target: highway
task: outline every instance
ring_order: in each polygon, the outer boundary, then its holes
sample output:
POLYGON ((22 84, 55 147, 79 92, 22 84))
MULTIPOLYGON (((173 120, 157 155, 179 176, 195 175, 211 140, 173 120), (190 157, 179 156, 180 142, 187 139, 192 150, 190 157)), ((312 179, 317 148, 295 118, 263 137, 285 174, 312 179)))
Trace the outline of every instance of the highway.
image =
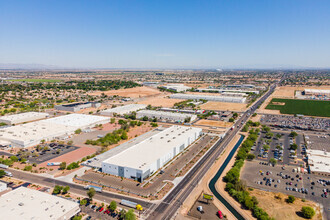
POLYGON ((246 122, 251 114, 253 114, 258 107, 271 95, 276 87, 276 83, 270 86, 269 92, 267 92, 255 103, 235 122, 234 129, 228 132, 226 136, 218 141, 206 154, 198 163, 194 168, 190 170, 184 178, 167 196, 161 203, 152 210, 148 210, 150 213, 147 219, 163 219, 165 220, 173 218, 176 213, 185 200, 196 186, 198 185, 198 183, 220 155, 227 146, 233 139, 235 135, 239 132, 241 128, 246 122))

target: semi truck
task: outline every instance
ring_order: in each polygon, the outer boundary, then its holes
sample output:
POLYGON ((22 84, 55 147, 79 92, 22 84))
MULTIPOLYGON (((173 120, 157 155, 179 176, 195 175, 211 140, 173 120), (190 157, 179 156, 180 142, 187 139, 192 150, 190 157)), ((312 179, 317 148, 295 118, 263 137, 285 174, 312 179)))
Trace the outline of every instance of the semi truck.
POLYGON ((6 169, 10 166, 4 164, 0 164, 0 168, 6 169))
POLYGON ((47 166, 58 166, 62 163, 60 162, 51 162, 47 163, 47 166))
POLYGON ((125 199, 121 200, 120 204, 128 207, 136 209, 134 208, 136 208, 138 204, 134 202, 127 200, 123 200, 125 199))

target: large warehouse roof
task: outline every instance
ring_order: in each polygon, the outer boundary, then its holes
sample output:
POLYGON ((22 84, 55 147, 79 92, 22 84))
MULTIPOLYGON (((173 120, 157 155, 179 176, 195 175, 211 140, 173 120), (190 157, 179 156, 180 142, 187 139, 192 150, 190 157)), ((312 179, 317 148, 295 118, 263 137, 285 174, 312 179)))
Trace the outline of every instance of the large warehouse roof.
POLYGON ((127 114, 131 112, 146 108, 147 106, 143 104, 128 104, 130 105, 126 105, 117 107, 110 109, 105 110, 101 112, 101 115, 109 115, 113 113, 122 114, 127 114))
POLYGON ((206 95, 188 94, 182 94, 176 93, 178 94, 173 94, 169 97, 175 99, 185 99, 202 100, 215 101, 224 102, 243 103, 246 101, 246 98, 244 97, 224 96, 218 95, 206 95))
POLYGON ((24 187, 20 187, 5 194, 0 197, 0 211, 1 219, 15 220, 30 219, 42 220, 47 219, 69 219, 80 211, 79 204, 65 199, 42 192, 24 187))
POLYGON ((312 172, 329 173, 330 173, 330 153, 328 153, 324 151, 318 150, 313 150, 310 149, 306 150, 308 158, 308 164, 310 165, 310 169, 312 172))
POLYGON ((13 124, 26 122, 39 119, 45 118, 49 116, 49 114, 48 113, 34 112, 26 112, 24 113, 9 115, 4 116, 0 117, 0 122, 3 122, 13 124))
POLYGON ((189 136, 197 132, 201 132, 202 129, 198 128, 191 127, 177 126, 172 126, 162 131, 126 150, 102 162, 113 164, 120 166, 133 168, 143 170, 148 168, 159 158, 170 151, 175 147, 186 142, 189 136))
POLYGON ((146 110, 142 110, 137 113, 137 117, 140 118, 145 116, 150 117, 155 117, 159 119, 167 120, 168 119, 175 120, 179 120, 183 121, 187 118, 190 118, 190 121, 194 121, 197 117, 196 115, 192 114, 183 113, 164 111, 146 110))
POLYGON ((46 122, 54 124, 69 126, 77 127, 78 128, 82 128, 87 127, 91 125, 98 124, 98 123, 102 124, 109 121, 109 118, 101 116, 90 115, 80 114, 70 114, 62 116, 44 120, 44 122, 46 122))

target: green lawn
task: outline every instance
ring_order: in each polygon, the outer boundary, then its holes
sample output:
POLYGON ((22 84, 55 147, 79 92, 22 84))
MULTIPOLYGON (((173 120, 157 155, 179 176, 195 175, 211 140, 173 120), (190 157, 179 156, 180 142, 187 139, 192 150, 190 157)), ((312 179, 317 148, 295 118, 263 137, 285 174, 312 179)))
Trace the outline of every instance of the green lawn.
POLYGON ((330 101, 308 100, 285 99, 283 99, 273 98, 269 104, 267 105, 266 109, 279 110, 283 114, 300 114, 312 116, 330 117, 330 101), (285 103, 285 105, 280 105, 274 104, 274 102, 283 103, 285 103))
POLYGON ((7 81, 14 81, 29 82, 47 82, 52 83, 59 82, 62 80, 50 79, 12 79, 7 81))

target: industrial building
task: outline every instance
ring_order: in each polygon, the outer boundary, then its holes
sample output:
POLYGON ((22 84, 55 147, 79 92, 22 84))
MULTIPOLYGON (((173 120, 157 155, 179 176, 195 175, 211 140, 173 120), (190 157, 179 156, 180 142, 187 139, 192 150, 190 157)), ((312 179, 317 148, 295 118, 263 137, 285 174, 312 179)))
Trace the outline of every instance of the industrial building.
POLYGON ((177 126, 172 126, 144 140, 114 156, 107 159, 102 162, 102 172, 114 175, 137 180, 141 182, 166 164, 202 135, 202 129, 200 128, 177 126))
POLYGON ((114 108, 105 110, 101 112, 101 115, 109 116, 113 116, 114 114, 121 115, 129 114, 135 111, 135 112, 139 110, 144 109, 148 106, 147 105, 141 104, 131 104, 127 105, 121 106, 114 108))
POLYGON ((223 96, 219 95, 206 95, 188 94, 173 94, 169 97, 174 99, 199 100, 203 100, 219 102, 225 102, 240 103, 244 103, 246 102, 246 98, 244 97, 223 96))
POLYGON ((7 183, 3 182, 0 181, 0 193, 6 190, 7 190, 7 183))
POLYGON ((0 130, 0 140, 2 145, 7 142, 6 146, 13 147, 20 147, 22 148, 34 146, 40 144, 41 140, 50 141, 57 138, 62 137, 67 137, 72 134, 78 129, 86 129, 94 127, 97 124, 103 124, 109 122, 109 118, 100 116, 89 115, 79 114, 70 114, 62 116, 56 117, 43 120, 4 128, 0 130))
POLYGON ((320 150, 314 150, 308 149, 306 150, 308 161, 308 163, 309 169, 311 173, 326 176, 330 176, 330 153, 320 150))
POLYGON ((90 115, 82 114, 68 114, 62 116, 51 118, 44 120, 44 122, 50 123, 52 124, 63 125, 82 129, 85 129, 94 127, 95 125, 108 123, 109 122, 109 118, 101 116, 90 115))
POLYGON ((55 108, 57 110, 64 111, 75 112, 79 111, 83 109, 90 108, 92 107, 97 108, 101 106, 101 103, 95 102, 87 102, 81 103, 82 102, 78 103, 73 103, 60 105, 56 105, 55 108))
POLYGON ((155 118, 159 120, 171 121, 180 122, 186 122, 184 121, 189 118, 191 119, 187 122, 191 122, 194 121, 197 117, 196 115, 192 114, 181 113, 177 113, 166 111, 145 110, 144 110, 138 111, 136 117, 138 118, 142 118, 146 116, 146 117, 151 118, 155 118))
POLYGON ((0 117, 0 123, 6 123, 7 125, 11 125, 23 123, 38 120, 43 119, 48 117, 49 115, 48 113, 34 112, 24 112, 26 113, 22 113, 10 115, 0 117))
POLYGON ((249 90, 233 89, 228 89, 224 88, 226 89, 214 88, 199 88, 195 90, 198 92, 212 92, 221 93, 227 95, 234 93, 246 94, 249 93, 259 94, 259 91, 257 90, 249 90))
POLYGON ((304 89, 304 95, 308 95, 323 96, 330 97, 330 90, 326 90, 310 89, 304 89))
POLYGON ((191 87, 185 86, 183 85, 185 84, 168 84, 161 87, 169 90, 172 90, 176 92, 184 92, 190 89, 191 89, 191 87))
POLYGON ((67 220, 75 215, 80 212, 80 208, 78 203, 56 196, 51 195, 47 193, 42 192, 24 187, 20 187, 4 194, 0 198, 0 211, 1 219, 19 220, 26 219, 38 219, 42 220, 46 219, 63 220, 67 220))
POLYGON ((167 108, 160 108, 159 110, 161 111, 174 112, 186 113, 191 114, 202 114, 206 111, 204 110, 191 110, 183 109, 167 108))

